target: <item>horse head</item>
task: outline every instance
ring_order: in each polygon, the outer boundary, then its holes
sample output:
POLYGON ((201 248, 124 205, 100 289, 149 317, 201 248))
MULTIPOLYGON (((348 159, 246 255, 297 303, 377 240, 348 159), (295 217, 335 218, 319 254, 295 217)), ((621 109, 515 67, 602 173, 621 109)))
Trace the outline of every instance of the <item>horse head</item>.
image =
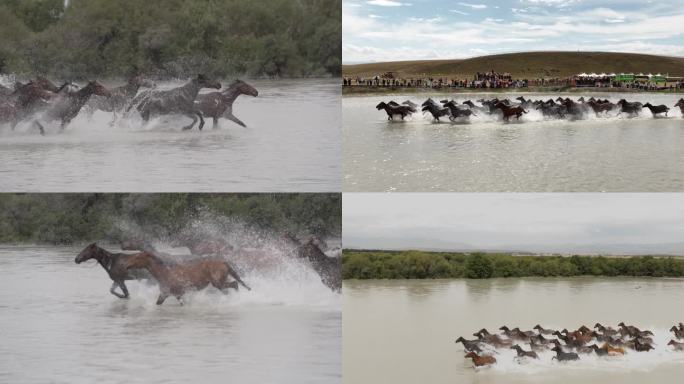
POLYGON ((96 243, 91 243, 91 244, 87 246, 77 255, 75 259, 75 263, 79 264, 92 258, 96 258, 98 254, 101 249, 96 243))
MULTIPOLYGON (((236 79, 229 85, 228 89, 232 89, 235 88, 242 94, 249 95, 254 97, 258 96, 258 92, 257 89, 242 80, 236 79)), ((223 91, 226 92, 228 91, 223 91)))
POLYGON ((199 74, 196 79, 201 88, 209 88, 220 89, 221 85, 218 81, 211 79, 206 76, 202 74, 199 74))
POLYGON ((387 106, 388 105, 384 102, 380 102, 377 106, 376 104, 376 109, 379 110, 385 109, 387 106))

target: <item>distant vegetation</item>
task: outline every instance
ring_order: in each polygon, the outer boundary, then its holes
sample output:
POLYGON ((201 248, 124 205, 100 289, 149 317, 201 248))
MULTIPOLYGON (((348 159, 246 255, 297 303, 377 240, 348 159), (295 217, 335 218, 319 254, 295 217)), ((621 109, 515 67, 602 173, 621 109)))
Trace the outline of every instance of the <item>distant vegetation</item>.
POLYGON ((0 73, 41 74, 67 79, 126 76, 136 70, 167 77, 186 77, 199 72, 218 77, 241 76, 289 77, 339 75, 341 70, 341 0, 197 0, 193 1, 177 0, 70 0, 68 8, 64 9, 64 0, 3 0, 0 4, 0 73))
POLYGON ((478 72, 487 72, 493 70, 500 73, 506 72, 511 74, 513 78, 565 78, 582 72, 611 73, 667 73, 671 76, 684 76, 684 58, 641 54, 602 52, 523 52, 517 53, 484 56, 458 60, 432 60, 389 62, 352 65, 344 65, 342 71, 344 76, 353 77, 359 76, 366 78, 392 71, 399 78, 452 77, 470 79, 478 72))
POLYGON ((514 256, 509 254, 461 253, 410 251, 365 251, 345 250, 343 254, 343 279, 418 279, 441 278, 467 278, 480 279, 484 278, 541 276, 545 277, 590 275, 601 276, 641 276, 664 277, 684 277, 684 259, 669 257, 637 256, 631 257, 573 256, 569 257, 553 256, 514 256))
POLYGON ((0 243, 33 243, 66 244, 99 240, 118 241, 122 235, 122 225, 138 228, 147 236, 162 238, 176 234, 194 220, 216 217, 231 218, 250 229, 270 231, 277 235, 284 232, 339 236, 341 232, 341 194, 114 194, 0 194, 0 243))

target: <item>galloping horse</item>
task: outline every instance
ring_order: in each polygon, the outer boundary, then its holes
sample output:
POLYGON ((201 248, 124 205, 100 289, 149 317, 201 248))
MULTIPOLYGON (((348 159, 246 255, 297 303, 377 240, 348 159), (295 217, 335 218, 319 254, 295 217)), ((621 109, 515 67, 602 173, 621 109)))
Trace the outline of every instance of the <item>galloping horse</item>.
POLYGON ((193 119, 192 123, 184 127, 183 130, 189 130, 193 128, 199 118, 200 122, 199 127, 200 131, 204 125, 204 120, 201 112, 194 102, 201 88, 209 88, 220 89, 221 85, 217 81, 212 80, 201 74, 194 79, 180 87, 164 91, 151 91, 143 93, 134 99, 127 110, 134 106, 140 113, 144 122, 148 122, 151 116, 159 115, 178 114, 183 114, 193 119))
POLYGON ((376 106, 376 110, 384 110, 388 116, 388 120, 393 120, 394 116, 400 115, 402 120, 407 116, 412 114, 412 113, 416 112, 416 109, 410 106, 404 105, 400 105, 391 101, 389 103, 381 102, 376 106))
POLYGON ((39 128, 41 135, 45 134, 44 128, 40 121, 42 118, 48 121, 55 120, 61 120, 60 126, 62 130, 69 124, 72 119, 76 117, 83 106, 92 95, 109 96, 110 92, 96 81, 91 81, 83 88, 75 92, 61 95, 53 105, 45 111, 40 118, 34 120, 34 124, 39 128))
POLYGON ((438 106, 434 104, 428 104, 422 107, 422 112, 428 112, 432 115, 434 120, 438 122, 440 117, 449 116, 450 112, 448 108, 443 108, 438 106))
POLYGON ((95 259, 105 270, 113 282, 109 292, 120 298, 129 298, 129 293, 125 284, 125 280, 151 279, 151 275, 145 271, 128 271, 124 266, 125 262, 135 255, 122 253, 111 253, 100 247, 94 242, 83 249, 75 258, 75 263, 79 264, 90 259, 95 259), (116 292, 117 287, 121 288, 122 294, 116 292))
POLYGON ((642 108, 642 104, 639 102, 635 102, 631 103, 626 101, 625 99, 620 99, 617 104, 620 108, 620 110, 618 114, 619 115, 623 112, 627 113, 631 115, 634 114, 638 115, 641 112, 642 108))
POLYGON ((521 115, 528 112, 525 109, 519 106, 513 107, 507 105, 502 102, 498 102, 495 107, 500 109, 503 113, 503 117, 505 121, 509 121, 509 117, 515 115, 518 121, 521 115))
POLYGON ((86 107, 91 116, 95 111, 99 110, 113 113, 113 117, 112 124, 117 120, 117 112, 122 112, 129 103, 137 94, 141 86, 151 88, 155 85, 153 83, 142 78, 142 76, 134 76, 128 80, 126 85, 110 89, 111 96, 106 98, 97 96, 91 98, 86 107))
POLYGON ((232 110, 232 106, 237 97, 243 94, 255 97, 258 96, 258 91, 252 86, 238 79, 232 82, 227 89, 221 92, 212 92, 207 94, 199 95, 196 102, 201 112, 207 117, 213 118, 213 123, 214 129, 218 124, 218 119, 223 116, 243 127, 247 127, 244 123, 233 115, 232 110))
POLYGON ((124 265, 125 270, 139 268, 147 270, 158 281, 160 288, 160 294, 155 304, 161 305, 169 295, 174 295, 182 303, 181 297, 190 289, 199 290, 206 288, 210 284, 224 293, 230 288, 238 290, 238 283, 247 289, 251 290, 225 260, 218 258, 200 258, 172 265, 164 264, 160 258, 148 252, 141 252, 127 259, 124 265), (231 282, 227 281, 229 276, 233 277, 236 281, 231 282))
POLYGON ((667 116, 669 109, 667 106, 663 105, 659 105, 655 106, 649 103, 647 103, 642 106, 649 109, 654 117, 655 117, 659 114, 664 113, 666 117, 667 116))
POLYGON ((680 98, 676 104, 675 103, 674 107, 679 107, 683 118, 684 116, 684 98, 680 98))

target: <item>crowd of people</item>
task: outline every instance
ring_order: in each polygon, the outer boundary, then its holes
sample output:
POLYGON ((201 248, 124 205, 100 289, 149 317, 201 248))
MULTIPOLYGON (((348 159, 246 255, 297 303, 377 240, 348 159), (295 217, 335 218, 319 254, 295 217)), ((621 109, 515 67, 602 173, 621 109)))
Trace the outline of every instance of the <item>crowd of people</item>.
POLYGON ((644 82, 618 82, 609 77, 599 78, 581 78, 576 76, 565 78, 524 78, 520 79, 514 78, 508 73, 498 73, 493 70, 487 72, 478 72, 470 78, 427 77, 423 78, 398 78, 389 73, 367 77, 343 77, 343 86, 392 87, 428 88, 479 88, 492 89, 538 87, 600 87, 629 88, 643 90, 660 90, 664 89, 677 90, 684 89, 684 80, 666 83, 644 82))

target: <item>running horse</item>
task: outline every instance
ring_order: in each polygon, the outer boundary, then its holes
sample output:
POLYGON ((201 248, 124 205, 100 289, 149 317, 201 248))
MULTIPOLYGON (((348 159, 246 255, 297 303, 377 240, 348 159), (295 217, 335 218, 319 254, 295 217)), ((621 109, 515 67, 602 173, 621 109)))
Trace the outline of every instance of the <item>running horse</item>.
POLYGON ((113 113, 113 118, 110 124, 113 124, 117 118, 117 112, 121 112, 137 94, 140 88, 143 87, 151 88, 155 85, 151 81, 145 80, 142 76, 138 75, 130 78, 125 85, 110 89, 111 97, 92 97, 86 106, 91 117, 95 111, 99 110, 113 113))
POLYGON ((106 88, 96 81, 91 81, 86 86, 75 92, 63 94, 57 99, 55 103, 48 108, 39 118, 33 121, 40 131, 41 135, 45 134, 44 127, 39 120, 44 120, 48 121, 55 120, 61 120, 60 126, 62 130, 70 123, 72 119, 76 117, 82 108, 92 95, 104 96, 109 97, 110 93, 106 88))
POLYGON ((252 86, 238 79, 232 82, 227 89, 221 92, 212 92, 207 94, 199 95, 196 102, 197 106, 204 116, 213 118, 213 127, 216 128, 218 124, 218 119, 223 116, 241 126, 246 127, 244 123, 233 115, 232 109, 234 101, 241 95, 248 95, 254 97, 258 96, 258 91, 252 86))
POLYGON ((507 105, 502 102, 498 102, 495 107, 500 109, 503 114, 504 121, 508 122, 511 116, 515 116, 518 121, 521 115, 528 112, 521 106, 515 106, 515 107, 507 105))
POLYGON ((341 258, 327 256, 321 249, 320 244, 324 244, 322 240, 314 236, 309 237, 307 241, 301 241, 295 236, 290 233, 285 233, 281 238, 295 246, 295 255, 296 257, 308 260, 312 268, 320 277, 322 283, 334 292, 341 292, 342 283, 341 272, 341 258))
POLYGON ((191 124, 183 127, 183 130, 189 130, 193 128, 199 117, 200 123, 198 129, 202 130, 205 122, 200 110, 194 102, 202 88, 209 88, 220 89, 222 84, 201 74, 182 86, 169 90, 145 92, 133 99, 127 110, 128 112, 134 105, 140 113, 144 122, 147 123, 151 116, 161 115, 178 114, 186 115, 193 120, 191 124))
POLYGON ((113 282, 109 292, 119 298, 129 298, 129 293, 125 284, 126 280, 150 279, 151 275, 145 271, 129 271, 123 266, 129 259, 138 254, 112 253, 100 247, 96 243, 92 243, 84 248, 75 258, 75 263, 78 264, 94 258, 105 270, 113 282), (123 293, 115 292, 118 286, 123 293))
POLYGON ((674 107, 679 107, 683 118, 684 116, 684 98, 680 98, 676 104, 675 103, 674 107))
POLYGON ((151 253, 141 252, 127 259, 123 264, 125 269, 145 269, 159 282, 160 292, 156 304, 161 306, 168 296, 173 295, 183 305, 182 297, 188 290, 200 290, 205 288, 210 284, 224 293, 230 288, 237 289, 239 284, 251 290, 225 260, 214 257, 200 258, 177 264, 166 264, 158 257, 151 253), (233 277, 236 281, 228 282, 228 276, 233 277))

